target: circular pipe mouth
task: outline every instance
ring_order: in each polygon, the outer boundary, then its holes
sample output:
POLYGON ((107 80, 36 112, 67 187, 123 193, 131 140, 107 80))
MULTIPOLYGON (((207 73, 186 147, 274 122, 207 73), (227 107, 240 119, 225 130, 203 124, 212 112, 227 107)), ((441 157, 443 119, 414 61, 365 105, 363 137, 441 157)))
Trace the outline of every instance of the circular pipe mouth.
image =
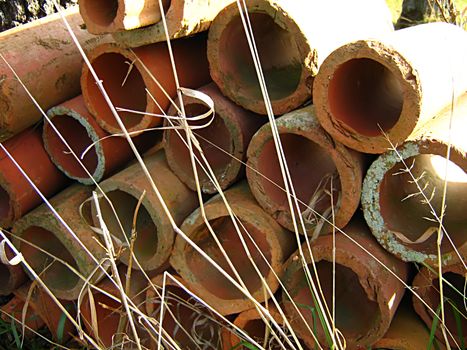
MULTIPOLYGON (((302 58, 294 34, 278 25, 270 15, 262 13, 249 12, 249 17, 254 34, 257 48, 270 98, 274 101, 283 99, 293 94, 297 89, 300 83, 302 74, 302 58)), ((230 89, 238 95, 239 99, 262 100, 262 95, 254 64, 244 30, 241 17, 238 15, 233 17, 223 30, 219 42, 219 71, 228 76, 228 83, 233 85, 230 89)))
POLYGON ((361 135, 372 137, 381 136, 383 132, 387 132, 396 125, 400 118, 404 102, 403 92, 400 82, 392 72, 384 65, 374 60, 367 58, 360 58, 347 61, 339 66, 335 71, 329 83, 328 94, 329 107, 334 119, 343 123, 361 135))
POLYGON ((117 15, 119 4, 119 0, 89 0, 87 1, 81 1, 80 6, 84 8, 87 15, 91 21, 95 24, 100 26, 107 27, 111 25, 117 15))
POLYGON ((157 226, 155 225, 151 216, 143 203, 138 209, 137 213, 136 226, 133 225, 133 220, 138 202, 138 199, 126 192, 120 190, 106 191, 106 195, 112 203, 118 216, 116 217, 109 203, 104 199, 100 199, 100 210, 104 221, 111 234, 123 243, 129 242, 134 228, 136 233, 133 250, 136 257, 142 264, 151 259, 158 252, 158 243, 157 226), (117 217, 118 217, 125 233, 124 235, 118 222, 117 217))
MULTIPOLYGON (((136 65, 132 66, 128 64, 133 60, 117 52, 105 52, 97 57, 92 61, 92 65, 98 76, 102 82, 114 106, 141 112, 146 111, 147 105, 146 92, 145 90, 146 86, 142 75, 136 65)), ((113 130, 121 130, 106 101, 102 95, 92 75, 88 73, 86 84, 87 92, 88 90, 87 98, 94 110, 96 118, 105 125, 113 130)), ((118 112, 126 128, 131 129, 138 125, 143 120, 144 116, 128 112, 118 112)))
POLYGON ((7 222, 11 220, 13 215, 13 212, 11 204, 11 199, 9 194, 7 190, 1 186, 0 187, 0 222, 7 222))
POLYGON ((72 270, 62 262, 63 261, 74 269, 78 271, 79 269, 76 261, 71 253, 65 245, 50 231, 38 226, 30 226, 21 233, 22 240, 20 250, 25 259, 33 268, 36 273, 40 275, 44 282, 49 288, 62 291, 66 291, 71 290, 76 287, 81 279, 72 270), (35 246, 39 247, 42 251, 36 248, 35 246))
MULTIPOLYGON (((380 211, 387 228, 392 231, 398 241, 403 245, 426 254, 437 254, 437 235, 439 223, 426 219, 430 218, 435 219, 432 213, 433 208, 439 217, 441 217, 440 209, 443 204, 443 192, 445 183, 447 179, 446 210, 443 219, 443 225, 456 247, 464 246, 467 241, 467 218, 465 214, 467 207, 467 177, 465 172, 453 162, 448 161, 448 174, 446 178, 446 159, 437 155, 429 154, 423 154, 405 159, 405 163, 410 169, 411 174, 402 170, 406 168, 401 162, 394 165, 384 176, 381 182, 379 190, 380 211), (422 189, 425 196, 420 194, 422 189), (416 184, 413 179, 418 179, 416 184)), ((442 255, 453 251, 451 243, 447 240, 443 240, 441 247, 442 255)))
MULTIPOLYGON (((365 337, 371 329, 374 329, 380 318, 379 304, 368 297, 359 280, 359 276, 350 268, 336 262, 335 269, 335 298, 336 326, 343 334, 348 339, 360 339, 365 337)), ((306 283, 307 279, 302 268, 293 275, 291 285, 298 287, 294 293, 293 298, 301 313, 310 325, 316 325, 319 340, 324 344, 326 339, 324 333, 318 314, 311 310, 317 310, 311 291, 311 287, 306 283)), ((332 305, 333 287, 333 266, 332 262, 322 260, 316 263, 316 267, 319 279, 327 305, 332 305)), ((310 271, 314 271, 311 265, 309 265, 310 271)))
MULTIPOLYGON (((306 223, 313 224, 320 218, 307 208, 307 205, 322 215, 334 205, 336 210, 338 204, 338 200, 341 190, 341 185, 336 165, 326 150, 314 142, 302 136, 284 132, 280 137, 285 156, 296 194, 300 202, 300 209, 306 223), (333 198, 328 194, 333 193, 333 198)), ((264 176, 260 179, 262 187, 269 201, 278 209, 290 212, 280 168, 274 142, 270 139, 263 147, 258 157, 258 171, 264 176)))
MULTIPOLYGON (((202 150, 218 179, 222 178, 229 166, 233 160, 230 154, 233 154, 234 142, 231 135, 222 118, 216 117, 209 126, 194 131, 202 150)), ((167 138, 166 151, 169 152, 171 160, 175 162, 178 172, 183 173, 183 177, 191 179, 193 176, 190 153, 186 144, 185 133, 179 130, 180 136, 173 130, 166 131, 167 138)), ((209 110, 204 104, 192 103, 185 106, 185 111, 188 118, 201 115, 209 110)), ((211 182, 205 172, 198 167, 198 174, 201 182, 206 183, 211 182)), ((188 121, 189 126, 197 126, 205 124, 205 120, 200 121, 188 121)), ((195 148, 193 148, 196 157, 201 160, 199 151, 195 148)))
MULTIPOLYGON (((249 260, 230 217, 222 217, 209 221, 217 237, 249 291, 253 294, 261 290, 262 284, 260 279, 255 269, 249 260)), ((235 287, 210 263, 190 246, 187 246, 184 253, 187 266, 197 283, 210 293, 220 299, 226 300, 245 299, 245 295, 235 287)), ((191 236, 193 241, 231 276, 235 275, 224 256, 212 237, 206 225, 201 225, 191 236)), ((243 222, 244 227, 249 233, 270 265, 271 262, 271 249, 266 239, 265 234, 249 223, 243 222)), ((265 278, 269 275, 269 267, 260 254, 254 244, 249 238, 245 238, 246 244, 254 262, 258 269, 265 278)))
MULTIPOLYGON (((53 161, 68 175, 73 178, 88 178, 87 174, 81 165, 70 152, 68 148, 49 124, 44 124, 44 138, 46 141, 47 150, 53 161)), ((69 114, 63 114, 61 115, 55 115, 51 120, 51 122, 66 141, 76 155, 80 158, 82 154, 94 141, 90 136, 86 127, 78 120, 69 114)), ((95 148, 99 145, 89 150, 81 161, 91 175, 95 173, 99 162, 99 158, 95 148)))

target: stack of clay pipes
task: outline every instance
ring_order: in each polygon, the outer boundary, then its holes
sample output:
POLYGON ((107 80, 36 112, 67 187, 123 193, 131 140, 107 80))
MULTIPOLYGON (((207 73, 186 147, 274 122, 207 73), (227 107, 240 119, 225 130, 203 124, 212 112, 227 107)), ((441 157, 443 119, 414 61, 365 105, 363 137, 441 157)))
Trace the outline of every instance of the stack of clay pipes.
POLYGON ((79 0, 79 7, 62 14, 76 37, 72 37, 59 14, 0 34, 0 132, 2 143, 0 166, 0 221, 2 228, 0 294, 13 296, 1 309, 3 321, 25 322, 27 335, 46 325, 57 343, 79 334, 92 347, 155 348, 159 345, 183 349, 284 348, 291 349, 338 348, 357 349, 382 348, 386 349, 461 348, 467 344, 465 289, 467 241, 467 93, 467 33, 452 24, 432 23, 395 31, 384 0, 269 0, 195 0, 79 0), (82 46, 88 61, 84 62, 75 42, 82 46), (142 153, 145 167, 133 158, 142 153), (430 340, 430 327, 437 339, 430 340))

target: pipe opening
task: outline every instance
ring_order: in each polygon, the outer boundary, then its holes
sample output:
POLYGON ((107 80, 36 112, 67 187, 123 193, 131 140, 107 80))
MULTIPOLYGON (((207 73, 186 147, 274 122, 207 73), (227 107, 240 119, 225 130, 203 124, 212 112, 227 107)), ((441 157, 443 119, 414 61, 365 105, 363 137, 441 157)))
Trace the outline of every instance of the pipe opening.
MULTIPOLYGON (((250 19, 269 94, 270 100, 279 100, 287 97, 295 92, 299 85, 302 72, 301 55, 294 34, 282 28, 268 14, 249 12, 250 19)), ((235 90, 241 99, 249 99, 262 100, 262 94, 241 19, 238 14, 229 22, 222 33, 219 42, 219 70, 227 76, 226 84, 233 85, 229 89, 235 90)))
MULTIPOLYGON (((343 265, 336 263, 335 269, 335 298, 336 326, 343 334, 348 339, 360 339, 366 336, 371 329, 373 329, 378 322, 380 316, 378 303, 368 297, 359 280, 359 276, 351 269, 343 265)), ((310 325, 316 325, 318 339, 322 340, 325 339, 324 332, 316 311, 317 307, 314 303, 311 288, 307 283, 304 271, 301 268, 293 277, 291 286, 296 286, 296 292, 293 296, 294 302, 298 304, 299 310, 310 325)), ((332 306, 333 284, 333 266, 332 262, 321 260, 316 265, 320 282, 327 305, 332 306)), ((309 269, 313 274, 313 267, 309 264, 309 269)))
MULTIPOLYGON (((388 229, 394 232, 395 238, 402 244, 424 254, 437 254, 437 240, 439 223, 426 218, 433 218, 432 208, 440 218, 443 199, 443 191, 445 179, 447 180, 446 207, 443 225, 457 248, 467 244, 467 218, 465 214, 467 209, 467 182, 461 182, 458 176, 453 178, 450 176, 456 174, 466 177, 466 173, 453 162, 448 161, 448 178, 441 170, 446 170, 446 159, 439 156, 430 154, 423 154, 404 160, 411 171, 413 177, 407 172, 403 171, 405 167, 402 163, 398 163, 385 174, 380 186, 380 212, 388 229), (420 188, 425 193, 425 198, 421 195, 420 188), (418 179, 418 188, 413 179, 418 179), (427 204, 425 199, 429 199, 431 204, 427 204), (442 162, 438 163, 440 157, 442 162)), ((441 250, 443 254, 454 251, 451 243, 446 239, 442 241, 441 250)))
MULTIPOLYGON (((251 337, 260 344, 266 344, 265 349, 272 350, 279 350, 284 349, 284 344, 286 344, 286 341, 281 334, 280 335, 276 329, 275 331, 281 342, 280 344, 277 339, 271 335, 270 331, 266 326, 265 322, 262 319, 258 318, 256 319, 252 319, 246 322, 246 324, 241 328, 251 337)), ((283 325, 282 330, 286 335, 290 335, 290 339, 292 337, 287 327, 283 325)), ((299 338, 302 349, 308 349, 304 343, 299 338)), ((239 346, 238 349, 247 349, 247 347, 243 346, 239 346)))
MULTIPOLYGON (((87 178, 88 176, 83 168, 78 162, 51 126, 47 123, 44 127, 45 138, 48 146, 48 151, 52 159, 63 168, 68 175, 75 178, 87 178)), ((67 114, 56 115, 51 121, 61 134, 66 140, 68 144, 79 158, 89 145, 93 143, 93 139, 89 136, 88 131, 83 124, 72 116, 67 114)), ((86 153, 82 162, 91 175, 95 173, 99 161, 95 146, 86 153)))
POLYGON ((68 265, 78 271, 78 265, 70 251, 63 244, 52 232, 37 226, 30 226, 20 234, 23 240, 20 250, 26 260, 33 268, 36 273, 40 274, 45 284, 51 288, 57 290, 66 291, 75 288, 80 279, 70 268, 61 262, 62 260, 68 265), (49 254, 44 253, 31 245, 37 246, 49 254), (54 260, 54 257, 61 260, 61 261, 54 260))
POLYGON ((381 136, 382 131, 387 132, 398 122, 402 111, 404 98, 402 88, 397 78, 387 67, 371 59, 365 58, 348 60, 336 69, 329 83, 328 96, 330 110, 334 118, 350 127, 358 133, 370 137, 381 136))
MULTIPOLYGON (((129 72, 131 60, 121 54, 113 52, 108 52, 101 55, 94 59, 92 65, 103 84, 114 106, 139 111, 146 111, 147 103, 145 87, 146 87, 144 80, 136 65, 129 72)), ((107 103, 101 93, 92 75, 88 74, 86 86, 88 90, 88 98, 94 109, 98 118, 111 127, 119 130, 120 128, 107 103)), ((144 116, 128 112, 118 112, 126 128, 132 128, 139 124, 144 116)))
MULTIPOLYGON (((10 272, 10 270, 5 264, 1 263, 0 264, 0 295, 5 295, 3 294, 9 287, 10 289, 12 281, 12 276, 10 272)), ((10 292, 12 291, 7 291, 10 292)))
POLYGON ((80 6, 84 7, 88 16, 91 21, 97 25, 102 26, 110 26, 114 20, 117 14, 119 5, 119 0, 91 0, 89 1, 81 1, 80 6))
MULTIPOLYGON (((281 140, 291 177, 298 199, 304 203, 299 205, 306 223, 313 224, 320 218, 307 208, 305 204, 322 214, 330 212, 333 203, 336 210, 341 190, 340 179, 334 162, 326 150, 303 136, 289 133, 279 135, 281 140), (334 196, 331 202, 330 192, 334 196)), ((278 210, 290 212, 285 191, 283 190, 284 184, 274 143, 271 139, 264 146, 258 158, 258 171, 266 177, 260 180, 265 193, 270 201, 274 203, 278 210)))
MULTIPOLYGON (((213 229, 235 268, 241 277, 249 291, 253 294, 261 289, 262 283, 253 266, 247 256, 230 217, 221 217, 210 221, 213 229)), ((221 299, 227 300, 240 299, 246 299, 243 293, 235 287, 213 266, 190 246, 187 245, 184 253, 187 265, 198 284, 211 293, 221 299)), ((231 276, 235 278, 234 273, 228 264, 225 258, 212 237, 206 226, 202 225, 192 236, 193 241, 231 276)), ((265 233, 259 230, 251 224, 243 222, 246 229, 252 237, 270 264, 271 260, 271 249, 265 237, 265 233)), ((264 277, 269 276, 269 268, 254 245, 242 230, 248 248, 255 264, 264 277)))
MULTIPOLYGON (((104 221, 111 234, 121 241, 122 243, 126 243, 130 239, 133 228, 133 219, 138 201, 135 197, 121 190, 114 190, 106 193, 113 205, 124 230, 126 237, 123 234, 116 217, 109 203, 103 197, 99 202, 102 215, 104 221)), ((144 204, 139 207, 135 228, 136 230, 136 239, 134 243, 134 252, 137 258, 141 262, 151 259, 157 253, 158 243, 157 228, 152 219, 144 204)), ((94 218, 94 222, 98 225, 98 220, 94 218)), ((93 203, 93 213, 96 213, 93 203)))
MULTIPOLYGON (((208 127, 203 128, 193 131, 199 142, 204 154, 215 173, 218 179, 224 174, 232 161, 232 157, 229 155, 233 153, 234 144, 231 135, 225 124, 223 119, 217 116, 208 127), (221 151, 217 147, 222 149, 221 151)), ((179 169, 187 176, 192 177, 193 172, 191 164, 190 152, 185 144, 185 131, 179 130, 181 137, 174 131, 167 131, 169 135, 168 142, 166 148, 170 149, 171 157, 176 163, 179 169)), ((185 106, 186 114, 188 118, 200 115, 208 111, 208 107, 202 104, 191 103, 185 106)), ((201 183, 210 182, 206 173, 198 166, 198 172, 201 183)), ((205 124, 205 120, 201 121, 189 121, 189 125, 195 126, 205 124)), ((193 148, 196 157, 201 160, 199 151, 195 148, 193 148)))
POLYGON ((0 221, 8 221, 12 215, 12 211, 11 202, 10 196, 7 190, 5 190, 1 185, 0 187, 0 221))

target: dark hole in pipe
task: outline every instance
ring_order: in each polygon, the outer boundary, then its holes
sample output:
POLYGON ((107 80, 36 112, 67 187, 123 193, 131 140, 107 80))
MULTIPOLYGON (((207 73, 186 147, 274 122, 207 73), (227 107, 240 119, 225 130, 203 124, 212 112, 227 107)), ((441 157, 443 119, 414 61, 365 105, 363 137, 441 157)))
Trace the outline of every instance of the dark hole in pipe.
MULTIPOLYGON (((261 288, 261 280, 247 256, 230 217, 223 217, 209 221, 213 229, 235 268, 241 277, 250 292, 253 293, 261 288)), ((187 264, 198 283, 211 293, 219 298, 227 300, 238 299, 246 299, 243 293, 234 286, 209 262, 192 248, 188 245, 185 252, 187 264)), ((205 225, 202 225, 192 236, 193 241, 208 255, 215 261, 231 276, 235 275, 224 256, 212 237, 205 225)), ((261 251, 269 262, 271 262, 271 248, 266 240, 265 233, 260 231, 250 224, 243 222, 244 226, 253 238, 261 251)), ((266 277, 269 273, 269 268, 254 245, 244 232, 242 232, 253 260, 261 274, 266 277)))
POLYGON ((3 220, 8 220, 13 213, 12 212, 10 195, 9 194, 4 188, 0 186, 0 219, 3 220))
POLYGON ((8 288, 10 284, 11 276, 11 275, 10 271, 7 266, 2 263, 0 263, 0 295, 3 295, 3 292, 5 292, 5 288, 8 288))
MULTIPOLYGON (((249 17, 252 26, 259 55, 269 94, 270 100, 280 100, 294 93, 300 82, 302 70, 301 56, 293 34, 276 24, 273 18, 266 14, 250 12, 249 17)), ((232 84, 231 89, 236 91, 240 98, 262 100, 262 95, 255 68, 240 16, 236 16, 228 23, 219 40, 219 59, 220 69, 229 77, 225 84, 232 84)))
POLYGON ((87 1, 81 1, 79 6, 84 6, 88 15, 90 20, 97 25, 102 26, 110 26, 116 17, 119 5, 119 0, 89 0, 87 1))
POLYGON ((403 106, 403 93, 399 82, 390 70, 383 65, 371 59, 365 58, 348 60, 338 67, 330 80, 328 94, 330 110, 335 119, 343 123, 362 135, 370 137, 380 136, 384 132, 388 131, 398 122, 403 106))

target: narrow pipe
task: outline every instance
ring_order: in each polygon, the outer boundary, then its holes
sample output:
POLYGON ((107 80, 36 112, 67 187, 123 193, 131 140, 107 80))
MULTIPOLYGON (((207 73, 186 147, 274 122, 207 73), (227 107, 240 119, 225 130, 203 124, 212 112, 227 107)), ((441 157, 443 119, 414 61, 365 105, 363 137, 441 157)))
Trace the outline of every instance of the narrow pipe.
MULTIPOLYGON (((96 282, 100 275, 99 273, 94 273, 97 267, 92 259, 53 214, 47 206, 44 204, 16 222, 13 228, 14 244, 35 272, 41 276, 44 282, 57 297, 66 300, 73 300, 77 299, 85 279, 90 278, 92 273, 91 282, 96 282), (70 269, 67 264, 79 272, 82 279, 70 269), (54 256, 64 262, 56 261, 54 256), (46 252, 40 251, 36 246, 46 252)), ((97 237, 84 220, 89 220, 85 212, 81 217, 79 208, 91 195, 91 189, 82 185, 73 185, 66 189, 50 200, 51 205, 56 209, 63 219, 93 255, 100 261, 107 255, 97 237)))
POLYGON ((313 94, 318 118, 323 127, 337 140, 349 147, 365 153, 384 153, 393 144, 401 144, 418 128, 467 89, 467 72, 464 65, 467 60, 467 33, 461 28, 451 24, 441 23, 428 23, 396 31, 380 39, 361 40, 345 44, 329 55, 323 63, 314 83, 313 94))
MULTIPOLYGON (((364 0, 351 2, 339 0, 328 1, 310 0, 252 0, 246 2, 248 14, 272 106, 275 114, 279 115, 297 108, 311 97, 310 90, 319 67, 325 57, 342 44, 366 36, 369 31, 374 35, 385 33, 393 30, 390 13, 384 1, 370 1, 364 0)), ((208 57, 210 64, 211 76, 224 94, 236 103, 259 114, 267 113, 252 57, 237 2, 233 1, 230 5, 225 7, 214 20, 210 29, 208 43, 208 57)))
MULTIPOLYGON (((348 349, 368 348, 385 334, 389 327, 401 299, 405 291, 404 285, 390 273, 393 272, 406 283, 408 278, 409 265, 397 259, 385 251, 372 236, 364 224, 358 221, 352 221, 343 231, 361 245, 387 267, 385 268, 359 246, 344 235, 336 235, 335 240, 335 275, 333 271, 333 235, 320 236, 313 244, 311 249, 318 274, 319 281, 329 310, 332 310, 333 276, 335 277, 335 325, 344 336, 348 349)), ((322 346, 328 345, 326 338, 313 297, 311 287, 307 280, 298 251, 287 261, 284 282, 285 287, 289 293, 308 325, 308 329, 289 299, 284 292, 283 301, 285 309, 297 335, 309 343, 314 343, 314 339, 309 329, 313 331, 322 346)), ((317 278, 305 243, 303 247, 308 267, 316 284, 317 278)))
MULTIPOLYGON (((211 166, 222 189, 226 189, 242 176, 244 175, 244 168, 241 162, 246 160, 246 150, 253 135, 266 120, 251 112, 245 110, 224 97, 215 85, 212 83, 197 90, 210 96, 214 102, 215 112, 215 118, 209 126, 193 131, 207 160, 211 166)), ((197 189, 190 160, 190 153, 186 144, 186 135, 183 130, 179 130, 180 136, 173 129, 164 131, 165 150, 168 164, 177 176, 192 190, 197 189)), ((188 118, 199 115, 207 111, 207 107, 199 101, 191 97, 184 97, 185 111, 188 118)), ((216 194, 217 190, 204 171, 198 167, 201 190, 205 193, 216 194)), ((189 121, 189 125, 202 125, 208 121, 189 121)), ((172 106, 169 110, 169 115, 178 115, 172 106)), ((195 156, 200 157, 199 151, 194 149, 195 156)), ((171 125, 167 120, 165 126, 171 125)))
MULTIPOLYGON (((23 268, 22 264, 17 265, 13 265, 0 263, 0 295, 8 295, 14 292, 18 288, 26 282, 27 278, 23 268)), ((5 243, 5 253, 7 259, 13 259, 14 255, 10 247, 5 243)))
MULTIPOLYGON (((79 158, 92 144, 96 144, 85 155, 82 162, 94 179, 89 178, 85 171, 69 150, 49 123, 45 123, 42 136, 45 148, 54 164, 69 177, 87 185, 99 182, 109 175, 113 173, 134 157, 134 155, 125 139, 118 137, 105 138, 110 135, 101 128, 85 107, 82 95, 50 109, 47 113, 52 122, 79 158)), ((158 141, 153 133, 147 132, 134 139, 140 151, 144 151, 158 141)))
POLYGON ((405 261, 412 261, 432 265, 438 265, 437 239, 439 223, 436 218, 441 218, 441 208, 445 205, 443 224, 445 231, 441 246, 441 262, 445 265, 453 264, 460 259, 454 248, 458 250, 460 256, 465 256, 467 251, 467 220, 465 215, 467 208, 467 160, 466 156, 467 142, 465 135, 467 119, 467 94, 456 101, 452 113, 450 105, 434 118, 422 126, 405 142, 398 147, 383 154, 371 165, 364 180, 362 192, 362 205, 365 218, 373 234, 387 250, 405 261), (445 182, 447 186, 444 205, 443 196, 445 182), (450 151, 449 161, 445 161, 449 147, 450 151))
MULTIPOLYGON (((152 77, 160 84, 171 98, 176 98, 176 86, 169 54, 166 42, 132 49, 123 48, 114 43, 100 45, 90 52, 88 56, 93 68, 101 80, 114 106, 142 112, 161 114, 167 111, 170 105, 169 99, 165 96, 152 77), (151 95, 156 99, 157 104, 153 100, 151 95), (157 105, 161 107, 162 112, 157 105)), ((171 41, 179 79, 181 86, 188 88, 198 88, 210 81, 206 53, 206 38, 203 34, 190 38, 171 41)), ((122 132, 117 122, 87 66, 85 65, 82 72, 81 81, 82 93, 87 107, 90 113, 95 116, 100 126, 109 133, 118 133, 122 132)), ((118 112, 129 132, 139 131, 162 124, 162 118, 146 115, 140 115, 128 112, 118 112)))
MULTIPOLYGON (((364 159, 362 155, 334 141, 320 126, 315 116, 314 107, 310 106, 287 114, 277 119, 276 123, 292 180, 300 205, 300 210, 305 222, 305 227, 308 235, 315 237, 320 233, 325 233, 329 231, 330 227, 316 212, 332 222, 334 212, 334 224, 340 228, 344 227, 350 220, 359 205, 364 164, 364 159)), ((274 144, 270 125, 266 124, 253 137, 248 148, 247 178, 252 192, 259 204, 283 226, 290 230, 294 229, 291 214, 274 144)))
MULTIPOLYGON (((445 316, 445 323, 447 328, 454 338, 448 335, 448 339, 451 346, 460 349, 463 343, 464 348, 467 343, 467 335, 465 331, 467 328, 467 322, 465 304, 465 288, 466 278, 464 264, 460 264, 443 267, 443 277, 447 282, 443 282, 443 292, 445 316)), ((437 272, 424 266, 416 276, 412 284, 413 287, 423 301, 433 310, 438 314, 435 316, 417 297, 413 296, 413 305, 416 312, 430 330, 433 325, 436 317, 441 317, 439 310, 440 310, 439 276, 437 272)), ((439 319, 438 321, 435 335, 441 343, 445 343, 439 319)))
POLYGON ((190 36, 200 32, 208 30, 211 22, 223 7, 232 2, 232 0, 218 0, 214 1, 198 0, 162 0, 163 4, 167 28, 167 34, 162 20, 152 25, 146 27, 128 31, 121 31, 112 33, 114 40, 123 47, 138 47, 158 42, 166 41, 166 35, 173 39, 190 36))
MULTIPOLYGON (((294 249, 294 238, 292 234, 281 227, 265 212, 257 204, 250 192, 246 182, 242 182, 225 191, 225 196, 233 211, 245 228, 240 230, 256 266, 273 292, 278 289, 278 282, 271 269, 281 276, 283 263, 294 249), (271 267, 267 265, 261 254, 265 257, 271 267), (251 235, 252 239, 246 235, 245 229, 251 235)), ((254 306, 252 301, 234 286, 209 262, 189 245, 182 237, 178 236, 175 242, 174 250, 170 260, 172 266, 190 286, 192 291, 205 300, 221 314, 226 315, 241 312, 254 306)), ((217 237, 252 296, 260 302, 265 301, 266 292, 258 275, 248 258, 222 199, 218 194, 204 204, 207 219, 215 232, 217 237)), ((225 258, 209 232, 199 208, 185 219, 181 227, 188 237, 228 273, 235 278, 234 274, 225 258)))
MULTIPOLYGON (((70 36, 59 14, 54 14, 19 27, 0 33, 0 51, 8 63, 13 67, 28 89, 43 109, 48 109, 79 94, 80 90, 80 71, 82 63, 82 58, 70 36)), ((3 77, 0 84, 0 141, 5 140, 40 121, 42 116, 27 94, 25 90, 4 62, 0 58, 0 76, 3 77)), ((80 27, 82 20, 78 12, 78 7, 76 6, 64 12, 65 17, 85 50, 89 50, 99 44, 111 40, 110 36, 92 36, 80 27)))
MULTIPOLYGON (((109 230, 120 242, 125 243, 130 240, 133 230, 135 230, 136 238, 134 242, 134 252, 136 257, 144 270, 153 270, 162 266, 168 259, 171 253, 175 238, 173 228, 149 182, 143 174, 139 164, 135 164, 102 182, 100 186, 112 203, 125 232, 126 238, 123 234, 111 207, 105 199, 100 199, 100 207, 103 219, 109 230), (133 222, 137 205, 140 200, 142 205, 139 207, 135 227, 133 222)), ((168 167, 163 150, 144 159, 146 165, 150 173, 176 223, 180 224, 199 204, 195 193, 189 190, 168 167)), ((130 256, 128 248, 122 252, 120 259, 123 263, 128 264, 130 256)), ((94 222, 98 227, 98 219, 93 215, 94 222)), ((92 211, 95 215, 94 203, 92 203, 92 211)), ((133 268, 138 267, 133 261, 133 268)))
MULTIPOLYGON (((37 128, 30 128, 22 132, 4 143, 5 147, 12 156, 25 171, 46 197, 52 196, 66 186, 68 182, 67 178, 59 171, 51 161, 44 148, 41 136, 41 131, 39 127, 37 128)), ((41 198, 31 186, 12 161, 3 150, 0 150, 0 226, 7 228, 28 212, 42 203, 41 198)))

